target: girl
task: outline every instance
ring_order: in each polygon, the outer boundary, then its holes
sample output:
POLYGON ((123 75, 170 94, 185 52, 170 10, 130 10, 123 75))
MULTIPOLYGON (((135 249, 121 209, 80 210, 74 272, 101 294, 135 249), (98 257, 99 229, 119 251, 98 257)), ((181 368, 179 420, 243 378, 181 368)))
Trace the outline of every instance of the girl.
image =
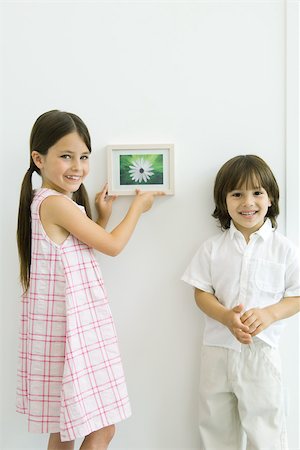
POLYGON ((83 183, 89 171, 89 159, 91 148, 89 132, 80 118, 74 114, 53 110, 43 114, 35 121, 30 138, 30 166, 25 175, 21 189, 17 237, 20 260, 20 275, 24 292, 22 300, 22 324, 20 337, 17 400, 17 411, 28 415, 29 432, 50 433, 48 450, 73 450, 75 438, 84 437, 80 450, 106 450, 114 433, 114 424, 130 416, 130 406, 113 322, 100 270, 93 254, 92 248, 114 257, 122 250, 129 240, 142 213, 150 209, 155 196, 163 193, 159 192, 137 193, 124 219, 111 233, 105 231, 115 197, 106 198, 107 185, 96 197, 96 206, 99 216, 96 223, 92 221, 88 198, 83 183), (42 177, 42 187, 33 192, 31 180, 34 171, 42 177))
POLYGON ((299 312, 300 297, 299 266, 298 253, 294 245, 276 230, 276 218, 279 213, 279 192, 277 183, 268 165, 259 156, 248 155, 233 157, 223 165, 216 176, 214 191, 215 207, 213 215, 219 222, 223 231, 204 242, 185 271, 182 279, 194 287, 196 303, 205 315, 205 325, 201 357, 199 423, 202 450, 242 450, 244 432, 247 439, 247 450, 287 450, 287 444, 278 345, 283 320, 299 312))

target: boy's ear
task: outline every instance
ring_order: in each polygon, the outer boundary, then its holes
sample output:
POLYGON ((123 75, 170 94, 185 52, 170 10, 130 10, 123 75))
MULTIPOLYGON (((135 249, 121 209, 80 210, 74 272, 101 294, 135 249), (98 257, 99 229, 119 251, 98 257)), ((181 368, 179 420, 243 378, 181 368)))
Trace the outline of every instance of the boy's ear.
POLYGON ((36 151, 32 151, 31 156, 34 163, 39 169, 41 169, 43 165, 43 155, 36 151))

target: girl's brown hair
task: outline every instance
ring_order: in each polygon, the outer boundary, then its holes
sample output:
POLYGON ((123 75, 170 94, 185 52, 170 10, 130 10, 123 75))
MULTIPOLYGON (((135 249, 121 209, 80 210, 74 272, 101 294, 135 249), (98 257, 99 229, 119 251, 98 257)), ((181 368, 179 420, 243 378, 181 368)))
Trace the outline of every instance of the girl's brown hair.
MULTIPOLYGON (((20 263, 20 278, 22 286, 25 292, 28 290, 30 278, 31 252, 31 211, 30 209, 33 197, 32 180, 32 173, 37 172, 40 176, 40 171, 33 161, 31 154, 33 149, 43 155, 47 154, 50 147, 54 145, 59 140, 66 135, 73 132, 77 132, 91 153, 91 142, 89 132, 86 126, 80 118, 76 114, 55 110, 51 110, 39 116, 33 126, 30 137, 30 165, 24 177, 21 188, 19 207, 17 233, 17 240, 20 263)), ((83 184, 80 187, 73 195, 73 200, 84 207, 89 218, 91 218, 91 211, 87 193, 83 184)))
POLYGON ((271 170, 264 160, 255 155, 240 155, 228 160, 219 170, 216 177, 214 187, 214 193, 215 209, 212 216, 219 220, 222 229, 229 229, 231 218, 227 210, 226 197, 228 193, 236 189, 240 189, 243 184, 248 188, 252 188, 263 187, 266 191, 271 201, 271 205, 268 209, 266 216, 270 218, 273 228, 277 227, 276 217, 279 215, 279 188, 275 178, 271 170))

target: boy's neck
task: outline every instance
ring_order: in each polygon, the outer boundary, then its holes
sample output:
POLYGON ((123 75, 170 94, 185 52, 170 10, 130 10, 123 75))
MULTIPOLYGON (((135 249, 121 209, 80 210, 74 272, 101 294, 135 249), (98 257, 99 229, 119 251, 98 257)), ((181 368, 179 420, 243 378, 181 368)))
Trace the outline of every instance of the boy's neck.
POLYGON ((243 236, 247 244, 250 242, 251 238, 252 235, 261 229, 265 222, 265 219, 264 222, 258 226, 253 228, 248 229, 240 226, 241 225, 237 224, 233 221, 233 223, 235 227, 243 236))

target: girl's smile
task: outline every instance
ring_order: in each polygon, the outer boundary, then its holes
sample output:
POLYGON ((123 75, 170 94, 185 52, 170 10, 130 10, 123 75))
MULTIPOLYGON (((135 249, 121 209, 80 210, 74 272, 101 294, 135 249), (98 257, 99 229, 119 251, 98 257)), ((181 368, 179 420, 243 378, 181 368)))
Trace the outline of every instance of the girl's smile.
POLYGON ((239 231, 241 231, 247 241, 249 240, 250 235, 259 229, 263 225, 269 206, 271 206, 271 201, 265 189, 261 187, 253 187, 251 190, 244 185, 239 189, 233 190, 227 194, 226 198, 227 210, 234 224, 239 231))
POLYGON ((32 157, 36 165, 40 170, 42 178, 42 187, 46 188, 53 189, 66 195, 70 195, 79 189, 89 171, 89 158, 90 152, 82 139, 76 131, 65 136, 58 141, 49 149, 47 155, 42 155, 36 151, 32 151, 32 157))

